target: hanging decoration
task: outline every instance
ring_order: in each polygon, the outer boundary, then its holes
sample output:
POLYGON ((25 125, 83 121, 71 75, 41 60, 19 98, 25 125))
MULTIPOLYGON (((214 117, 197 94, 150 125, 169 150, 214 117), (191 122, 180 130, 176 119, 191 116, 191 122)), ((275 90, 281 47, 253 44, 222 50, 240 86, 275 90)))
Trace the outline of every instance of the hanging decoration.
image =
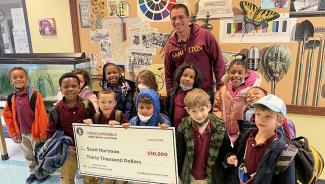
POLYGON ((240 1, 240 7, 242 10, 244 14, 244 20, 245 26, 249 24, 254 26, 254 28, 273 20, 274 20, 280 17, 280 14, 274 11, 267 9, 262 9, 256 5, 250 2, 244 1, 240 1))
POLYGON ((257 71, 259 69, 260 63, 260 51, 259 47, 255 46, 254 46, 250 48, 248 53, 247 64, 247 68, 251 70, 257 71))
POLYGON ((213 25, 209 23, 209 22, 211 18, 210 19, 210 14, 207 14, 206 17, 206 19, 204 19, 205 22, 201 27, 209 30, 210 32, 213 28, 213 25))
POLYGON ((275 88, 276 82, 280 81, 288 71, 290 65, 292 60, 292 55, 290 50, 288 47, 281 45, 275 45, 269 48, 268 48, 264 55, 263 62, 264 69, 266 72, 269 78, 272 82, 272 94, 275 94, 275 88))

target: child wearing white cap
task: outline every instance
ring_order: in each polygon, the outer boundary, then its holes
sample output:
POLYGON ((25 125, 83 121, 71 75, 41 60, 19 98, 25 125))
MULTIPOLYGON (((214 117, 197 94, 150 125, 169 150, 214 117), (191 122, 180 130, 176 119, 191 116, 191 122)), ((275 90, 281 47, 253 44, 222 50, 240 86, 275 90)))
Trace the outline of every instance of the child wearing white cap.
POLYGON ((282 184, 295 183, 295 167, 293 161, 287 170, 277 175, 275 173, 277 159, 281 152, 286 149, 287 140, 284 135, 277 130, 277 129, 283 122, 286 115, 286 106, 283 100, 274 95, 270 94, 261 98, 252 105, 256 108, 255 119, 256 128, 247 128, 240 132, 240 135, 238 139, 238 144, 235 145, 234 152, 236 153, 227 157, 227 163, 236 167, 238 167, 238 178, 234 178, 233 184, 234 183, 274 184, 272 183, 282 184))
MULTIPOLYGON (((253 87, 247 91, 246 96, 246 100, 247 106, 245 112, 245 120, 253 122, 255 122, 255 113, 256 109, 255 108, 252 104, 253 104, 258 100, 264 96, 265 96, 268 94, 266 90, 260 87, 256 86, 253 87)), ((290 140, 296 137, 296 131, 294 123, 289 119, 287 118, 285 118, 282 124, 283 125, 279 127, 279 130, 283 131, 288 139, 290 139, 290 140)))

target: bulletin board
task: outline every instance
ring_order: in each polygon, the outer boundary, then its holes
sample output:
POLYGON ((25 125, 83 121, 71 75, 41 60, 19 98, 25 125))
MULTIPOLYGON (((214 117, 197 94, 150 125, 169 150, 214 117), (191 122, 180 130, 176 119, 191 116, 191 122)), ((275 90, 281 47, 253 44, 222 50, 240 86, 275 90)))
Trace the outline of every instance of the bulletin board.
MULTIPOLYGON (((168 12, 169 8, 176 2, 186 4, 191 15, 196 15, 196 24, 203 25, 207 22, 206 14, 210 15, 208 23, 212 25, 211 31, 218 41, 226 62, 230 62, 232 54, 241 53, 248 55, 250 68, 257 70, 263 78, 262 87, 283 99, 289 107, 301 107, 302 111, 306 111, 306 107, 321 109, 325 108, 325 80, 324 75, 325 25, 322 10, 324 1, 320 0, 318 5, 312 9, 305 8, 293 1, 261 0, 246 0, 247 2, 255 4, 258 8, 271 10, 280 14, 278 18, 263 24, 257 27, 247 26, 243 20, 243 11, 240 5, 240 0, 124 0, 77 0, 81 51, 86 53, 91 59, 93 64, 92 74, 94 78, 101 78, 103 62, 112 62, 124 67, 126 78, 134 80, 137 73, 143 69, 149 69, 155 73, 158 79, 161 94, 166 94, 164 86, 163 51, 163 46, 172 30, 168 12), (121 5, 126 2, 128 9, 121 5), (271 65, 276 67, 272 70, 271 65)), ((94 89, 101 89, 97 81, 94 85, 94 89)))

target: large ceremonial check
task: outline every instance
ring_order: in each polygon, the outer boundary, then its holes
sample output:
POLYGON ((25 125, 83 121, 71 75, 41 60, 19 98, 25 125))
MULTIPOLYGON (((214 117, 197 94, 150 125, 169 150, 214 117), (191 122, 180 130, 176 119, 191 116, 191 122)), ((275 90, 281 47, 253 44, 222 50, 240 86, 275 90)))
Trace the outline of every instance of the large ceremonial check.
POLYGON ((130 127, 126 129, 119 126, 95 125, 88 126, 84 124, 73 124, 74 133, 76 144, 78 163, 81 175, 85 175, 137 182, 146 183, 153 183, 176 184, 178 183, 175 137, 175 128, 162 129, 158 127, 130 127))

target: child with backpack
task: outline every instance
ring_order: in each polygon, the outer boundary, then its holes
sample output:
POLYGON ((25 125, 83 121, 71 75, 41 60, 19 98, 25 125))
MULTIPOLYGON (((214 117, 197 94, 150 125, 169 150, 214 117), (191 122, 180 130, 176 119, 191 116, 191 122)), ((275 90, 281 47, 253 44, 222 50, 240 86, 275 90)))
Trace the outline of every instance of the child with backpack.
MULTIPOLYGON (((77 75, 73 73, 65 73, 60 77, 59 82, 60 88, 63 95, 63 99, 56 104, 49 112, 49 122, 46 133, 47 138, 51 138, 54 134, 56 130, 62 129, 64 131, 64 135, 71 137, 74 140, 73 128, 72 123, 82 123, 84 119, 88 119, 93 117, 96 111, 94 107, 90 101, 86 99, 82 99, 79 95, 80 89, 80 83, 79 79, 77 75)), ((69 154, 63 165, 60 170, 61 176, 61 183, 70 184, 74 184, 74 180, 77 169, 77 163, 76 150, 75 145, 69 145, 69 154)))
MULTIPOLYGON (((116 98, 115 92, 114 91, 109 89, 110 90, 102 90, 97 94, 99 105, 99 112, 97 112, 94 116, 93 121, 89 119, 84 120, 84 123, 88 125, 93 124, 91 123, 98 124, 116 125, 121 124, 128 123, 128 122, 124 115, 121 111, 117 110, 114 109, 117 103, 116 98)), ((83 176, 83 180, 84 184, 100 183, 99 182, 99 178, 90 176, 83 176)), ((124 181, 120 181, 108 179, 103 179, 104 184, 109 184, 113 183, 118 184, 124 184, 128 182, 124 181)))
POLYGON ((43 142, 46 141, 46 130, 48 122, 46 111, 42 96, 39 92, 29 86, 28 85, 28 74, 26 70, 22 67, 14 67, 9 70, 9 76, 14 89, 13 93, 8 96, 6 105, 3 112, 3 116, 10 136, 15 143, 18 143, 27 161, 29 169, 31 173, 29 177, 27 178, 26 183, 32 183, 36 178, 33 172, 36 165, 34 151, 33 153, 36 144, 41 141, 43 142))
POLYGON ((233 171, 239 174, 233 178, 234 181, 227 183, 272 184, 283 184, 296 183, 295 168, 294 161, 281 173, 276 173, 276 166, 280 155, 287 147, 287 140, 284 135, 277 130, 286 115, 286 106, 283 100, 271 94, 269 94, 261 98, 252 105, 256 108, 255 119, 256 128, 253 126, 248 126, 244 127, 241 123, 242 128, 240 134, 233 150, 235 154, 229 153, 226 159, 227 163, 236 167, 239 169, 233 171))
MULTIPOLYGON (((245 110, 245 116, 244 120, 255 122, 255 112, 256 110, 253 106, 252 108, 252 104, 264 96, 265 96, 268 94, 266 90, 260 87, 256 86, 253 87, 247 91, 246 96, 246 100, 247 106, 245 110)), ((279 128, 280 130, 284 132, 288 139, 290 140, 296 137, 296 131, 294 123, 289 119, 286 117, 285 117, 282 124, 279 128)))
POLYGON ((129 120, 131 117, 134 108, 133 99, 134 94, 135 86, 134 82, 126 79, 122 76, 122 72, 120 67, 113 63, 108 63, 103 66, 103 71, 102 88, 105 89, 110 89, 114 91, 116 95, 117 103, 115 109, 122 111, 125 115, 125 117, 129 120))

